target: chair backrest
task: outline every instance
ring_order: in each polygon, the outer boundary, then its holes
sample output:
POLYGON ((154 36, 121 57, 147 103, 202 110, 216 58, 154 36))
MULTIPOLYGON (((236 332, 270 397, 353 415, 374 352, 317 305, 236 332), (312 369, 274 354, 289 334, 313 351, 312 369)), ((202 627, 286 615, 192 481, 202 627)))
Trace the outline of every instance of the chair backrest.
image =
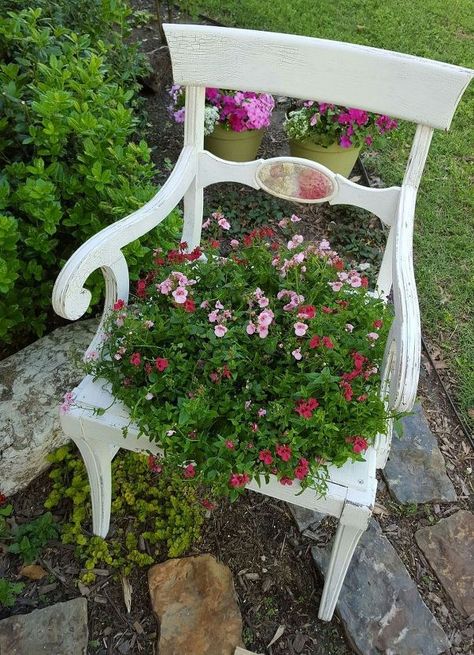
POLYGON ((418 384, 421 336, 419 310, 413 269, 412 242, 416 195, 428 153, 434 128, 448 129, 459 101, 474 73, 469 69, 379 49, 301 36, 207 26, 170 24, 164 26, 171 54, 174 82, 184 86, 186 91, 185 148, 196 154, 196 176, 184 197, 184 219, 183 240, 193 247, 200 242, 203 204, 203 188, 216 182, 235 181, 284 197, 265 183, 272 166, 286 164, 286 169, 294 172, 296 165, 312 169, 329 191, 324 197, 308 201, 353 205, 375 213, 390 230, 377 281, 377 292, 386 298, 393 291, 395 317, 387 347, 383 374, 389 395, 389 405, 395 411, 410 410, 414 402, 418 384), (402 185, 385 189, 368 189, 307 160, 285 157, 239 163, 219 159, 204 150, 204 121, 205 87, 270 93, 302 99, 312 99, 366 110, 417 123, 417 127, 402 185))

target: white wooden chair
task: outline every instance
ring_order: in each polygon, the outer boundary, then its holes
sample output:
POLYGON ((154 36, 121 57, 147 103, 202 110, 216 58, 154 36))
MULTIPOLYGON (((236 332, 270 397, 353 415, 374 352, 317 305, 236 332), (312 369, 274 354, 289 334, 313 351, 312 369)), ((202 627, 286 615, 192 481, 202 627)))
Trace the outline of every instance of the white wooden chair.
MULTIPOLYGON (((53 296, 54 311, 71 321, 80 318, 89 306, 90 294, 83 286, 89 275, 100 267, 106 282, 105 316, 118 298, 127 299, 129 291, 128 268, 121 249, 159 224, 184 196, 184 226, 182 238, 191 249, 200 243, 203 208, 203 188, 218 182, 233 181, 270 192, 263 181, 266 168, 276 162, 297 162, 316 170, 332 184, 332 192, 326 199, 332 204, 351 204, 374 212, 388 228, 388 238, 375 290, 385 298, 393 291, 395 318, 387 347, 383 372, 385 401, 394 412, 411 410, 417 390, 420 355, 420 321, 412 259, 412 239, 416 196, 434 128, 448 129, 458 103, 474 71, 425 59, 367 47, 290 35, 193 25, 165 25, 165 29, 170 49, 175 83, 186 86, 186 111, 184 146, 172 174, 153 199, 136 212, 107 227, 86 242, 67 262, 56 281, 53 296), (306 99, 314 99, 386 114, 418 124, 402 186, 383 189, 364 188, 307 160, 285 157, 241 163, 220 160, 203 149, 204 87, 249 90, 306 99)), ((331 467, 328 494, 322 499, 309 489, 301 493, 298 484, 286 488, 274 478, 260 486, 253 482, 247 486, 251 490, 339 518, 339 522, 320 605, 319 618, 330 621, 352 555, 370 517, 376 493, 376 469, 384 467, 390 447, 390 429, 367 452, 365 462, 331 467)), ((104 384, 87 376, 74 391, 76 403, 61 419, 63 431, 77 444, 87 467, 91 489, 94 533, 105 537, 109 528, 111 497, 111 461, 120 448, 159 453, 159 448, 131 426, 125 439, 121 429, 130 424, 127 409, 114 400, 104 384), (101 415, 95 414, 96 407, 107 410, 101 415)), ((100 349, 103 331, 100 327, 87 352, 100 349)))

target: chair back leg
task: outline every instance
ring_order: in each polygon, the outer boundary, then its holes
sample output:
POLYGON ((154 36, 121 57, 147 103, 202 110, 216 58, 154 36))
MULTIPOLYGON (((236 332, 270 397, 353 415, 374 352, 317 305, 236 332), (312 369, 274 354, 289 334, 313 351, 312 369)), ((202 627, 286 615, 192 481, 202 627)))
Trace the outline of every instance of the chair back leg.
POLYGON ((92 506, 93 530, 93 534, 105 538, 109 530, 110 522, 112 489, 111 470, 111 464, 112 460, 119 448, 103 441, 87 438, 79 438, 75 437, 74 440, 81 454, 84 461, 89 480, 92 506))
POLYGON ((321 599, 318 616, 323 621, 331 621, 337 601, 348 569, 354 552, 361 536, 367 527, 371 512, 367 507, 346 503, 338 525, 325 578, 325 582, 321 599))

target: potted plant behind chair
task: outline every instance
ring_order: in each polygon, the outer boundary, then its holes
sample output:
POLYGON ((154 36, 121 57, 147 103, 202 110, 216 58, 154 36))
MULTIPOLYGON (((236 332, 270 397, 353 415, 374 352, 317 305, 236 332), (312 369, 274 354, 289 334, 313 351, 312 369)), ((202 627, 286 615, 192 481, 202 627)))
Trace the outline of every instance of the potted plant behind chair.
POLYGON ((397 121, 385 115, 375 114, 363 110, 310 100, 302 102, 287 113, 284 128, 289 138, 290 151, 292 156, 305 158, 320 163, 334 172, 348 177, 364 144, 370 146, 377 135, 382 135, 396 128, 397 121))
MULTIPOLYGON (((269 126, 274 105, 274 99, 270 94, 241 91, 232 91, 213 88, 206 88, 205 123, 204 129, 206 150, 223 159, 241 162, 255 159, 264 134, 265 128, 269 126)), ((184 99, 184 89, 178 85, 173 85, 169 91, 172 101, 169 110, 171 117, 178 123, 183 123, 185 118, 184 99)))

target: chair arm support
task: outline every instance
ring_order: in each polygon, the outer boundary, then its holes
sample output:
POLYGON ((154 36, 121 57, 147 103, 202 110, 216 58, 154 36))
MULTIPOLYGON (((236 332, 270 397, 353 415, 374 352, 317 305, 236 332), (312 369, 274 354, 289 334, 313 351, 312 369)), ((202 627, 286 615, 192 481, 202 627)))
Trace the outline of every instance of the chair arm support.
POLYGON ((392 265, 393 273, 393 298, 395 315, 386 348, 383 378, 385 388, 388 392, 388 408, 395 412, 411 411, 416 399, 420 367, 421 347, 421 337, 420 316, 413 264, 413 237, 414 217, 417 189, 411 186, 404 186, 402 189, 396 222, 392 229, 395 229, 392 265))
POLYGON ((83 244, 69 259, 59 274, 54 287, 52 300, 54 311, 65 319, 76 320, 82 316, 90 304, 91 294, 83 286, 92 272, 101 268, 106 280, 106 311, 120 297, 128 299, 128 269, 121 248, 147 233, 165 219, 181 200, 196 174, 197 156, 195 149, 191 146, 186 146, 182 151, 172 174, 155 196, 141 208, 124 218, 106 227, 83 244))

